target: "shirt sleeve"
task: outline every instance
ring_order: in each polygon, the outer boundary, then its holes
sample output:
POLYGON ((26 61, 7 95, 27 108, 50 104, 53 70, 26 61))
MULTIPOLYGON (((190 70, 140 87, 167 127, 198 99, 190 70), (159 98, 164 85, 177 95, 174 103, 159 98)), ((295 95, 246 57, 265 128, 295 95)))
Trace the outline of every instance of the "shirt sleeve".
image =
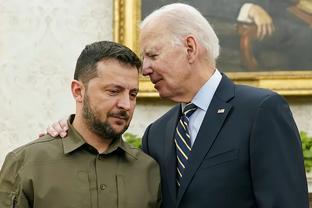
POLYGON ((251 3, 245 3, 241 8, 239 12, 239 14, 237 18, 237 21, 242 22, 248 23, 252 23, 253 21, 248 15, 250 8, 253 4, 251 3))
POLYGON ((20 167, 18 160, 15 155, 15 154, 11 152, 6 157, 3 165, 0 172, 0 207, 3 208, 12 208, 16 207, 17 194, 18 190, 17 179, 17 172, 19 171, 20 167))

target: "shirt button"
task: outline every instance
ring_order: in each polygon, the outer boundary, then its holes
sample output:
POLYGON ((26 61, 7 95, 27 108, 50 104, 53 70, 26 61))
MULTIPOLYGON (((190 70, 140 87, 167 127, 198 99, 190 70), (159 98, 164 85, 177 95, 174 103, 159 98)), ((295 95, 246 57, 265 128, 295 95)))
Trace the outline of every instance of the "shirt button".
POLYGON ((101 160, 105 159, 105 156, 103 155, 98 155, 98 159, 101 160))
POLYGON ((101 184, 100 187, 101 190, 105 190, 107 186, 105 184, 101 184))

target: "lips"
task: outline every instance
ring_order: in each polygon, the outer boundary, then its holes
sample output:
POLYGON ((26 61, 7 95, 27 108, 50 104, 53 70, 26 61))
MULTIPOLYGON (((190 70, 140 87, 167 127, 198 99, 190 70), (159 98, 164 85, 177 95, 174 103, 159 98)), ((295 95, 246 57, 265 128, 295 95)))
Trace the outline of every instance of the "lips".
POLYGON ((123 120, 128 121, 129 117, 119 116, 113 116, 111 117, 123 120))
POLYGON ((150 77, 151 82, 154 84, 154 88, 157 89, 159 88, 160 81, 163 80, 161 78, 157 79, 153 79, 150 77))
POLYGON ((150 75, 149 76, 150 80, 153 84, 157 84, 158 82, 162 80, 162 77, 159 75, 155 73, 150 75))
POLYGON ((129 120, 129 116, 127 112, 123 111, 121 111, 117 113, 110 113, 108 116, 122 120, 128 121, 129 120))
POLYGON ((151 79, 151 81, 154 85, 158 83, 157 82, 161 81, 159 80, 161 79, 155 80, 151 79))

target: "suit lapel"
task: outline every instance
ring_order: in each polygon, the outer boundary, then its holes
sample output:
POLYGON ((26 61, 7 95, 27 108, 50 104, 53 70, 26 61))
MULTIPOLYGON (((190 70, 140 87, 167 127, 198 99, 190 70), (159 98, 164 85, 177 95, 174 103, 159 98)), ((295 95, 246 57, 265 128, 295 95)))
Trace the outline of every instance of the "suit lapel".
POLYGON ((176 199, 176 150, 174 141, 173 137, 174 137, 175 130, 177 123, 181 110, 181 109, 180 105, 177 105, 174 110, 172 114, 170 119, 168 121, 165 132, 165 151, 166 157, 165 155, 166 160, 165 164, 166 174, 166 182, 169 188, 169 191, 171 195, 171 197, 175 205, 176 199))
POLYGON ((182 197, 186 190, 194 175, 200 166, 204 158, 211 148, 218 134, 221 129, 226 118, 228 116, 232 106, 232 105, 227 102, 234 96, 234 84, 226 77, 224 75, 211 102, 205 116, 197 136, 194 144, 192 148, 192 152, 190 156, 188 164, 186 165, 186 169, 183 176, 177 197, 177 208, 182 198, 182 197))

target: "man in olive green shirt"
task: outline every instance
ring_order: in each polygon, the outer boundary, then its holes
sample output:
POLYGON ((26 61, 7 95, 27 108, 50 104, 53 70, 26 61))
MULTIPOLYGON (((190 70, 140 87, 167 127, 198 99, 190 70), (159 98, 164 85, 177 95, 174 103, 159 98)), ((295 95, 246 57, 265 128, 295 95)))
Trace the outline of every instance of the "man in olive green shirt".
POLYGON ((130 146, 121 139, 121 135, 128 127, 134 111, 138 89, 138 79, 141 63, 138 57, 129 49, 116 43, 105 41, 101 41, 87 46, 82 52, 77 61, 74 79, 71 84, 72 93, 76 103, 76 114, 68 118, 69 132, 68 137, 61 139, 52 137, 47 135, 15 150, 8 154, 0 172, 0 208, 7 208, 15 207, 24 208, 32 207, 37 208, 90 208, 137 208, 160 207, 161 198, 160 189, 160 177, 159 168, 156 162, 140 150, 130 146))

